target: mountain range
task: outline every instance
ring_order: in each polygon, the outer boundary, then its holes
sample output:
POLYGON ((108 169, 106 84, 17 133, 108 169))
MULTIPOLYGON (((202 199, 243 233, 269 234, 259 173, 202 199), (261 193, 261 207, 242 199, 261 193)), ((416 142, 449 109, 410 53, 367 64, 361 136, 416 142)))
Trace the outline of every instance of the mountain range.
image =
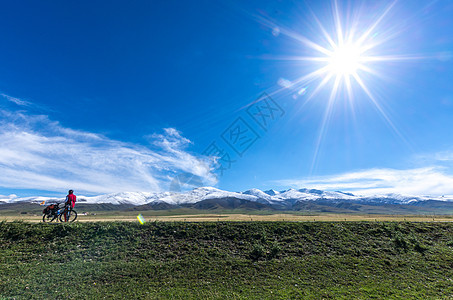
MULTIPOLYGON (((135 209, 169 209, 183 207, 202 209, 214 209, 218 208, 229 209, 257 209, 327 211, 334 212, 363 211, 382 211, 375 207, 385 207, 385 211, 398 210, 411 210, 423 207, 435 208, 438 210, 453 211, 453 197, 449 196, 436 197, 424 196, 408 196, 397 194, 389 194, 369 196, 361 196, 339 191, 333 192, 314 189, 290 189, 281 191, 271 190, 262 191, 258 189, 252 189, 241 192, 233 192, 221 190, 213 187, 199 187, 187 192, 161 192, 157 193, 145 192, 121 192, 90 197, 78 196, 77 205, 106 205, 128 207, 135 209)), ((63 202, 65 198, 37 197, 29 197, 21 198, 14 195, 0 197, 0 204, 41 203, 63 202)))

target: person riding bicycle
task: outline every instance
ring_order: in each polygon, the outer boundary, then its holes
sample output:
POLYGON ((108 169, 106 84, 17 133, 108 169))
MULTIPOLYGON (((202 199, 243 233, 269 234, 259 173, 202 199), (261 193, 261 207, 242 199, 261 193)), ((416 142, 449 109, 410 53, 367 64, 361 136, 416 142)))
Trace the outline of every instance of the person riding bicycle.
POLYGON ((65 207, 64 218, 66 223, 68 218, 69 217, 70 211, 71 210, 74 208, 76 200, 76 195, 73 194, 73 190, 69 190, 68 192, 68 196, 67 194, 65 203, 65 207))

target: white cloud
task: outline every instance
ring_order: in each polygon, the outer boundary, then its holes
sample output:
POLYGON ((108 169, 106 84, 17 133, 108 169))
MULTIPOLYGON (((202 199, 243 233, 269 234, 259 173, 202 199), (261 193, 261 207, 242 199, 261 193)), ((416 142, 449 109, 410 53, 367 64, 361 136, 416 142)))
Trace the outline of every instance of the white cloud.
POLYGON ((453 160, 453 151, 451 150, 447 150, 445 151, 441 151, 434 153, 425 153, 419 154, 414 157, 414 161, 419 164, 441 164, 445 166, 452 166, 453 160))
POLYGON ((453 152, 449 151, 443 151, 445 152, 440 152, 435 154, 434 159, 438 161, 449 162, 453 162, 453 152))
POLYGON ((180 132, 172 128, 164 129, 164 134, 152 134, 153 142, 157 149, 152 150, 144 146, 113 140, 101 135, 62 127, 59 123, 50 121, 47 116, 37 115, 26 115, 22 113, 4 111, 0 111, 0 186, 8 188, 20 188, 54 191, 64 191, 70 188, 85 193, 105 193, 121 191, 150 191, 154 192, 167 190, 170 181, 174 175, 180 172, 188 172, 200 176, 205 184, 215 184, 216 180, 207 162, 192 154, 188 153, 185 149, 191 142, 182 136, 180 132))
POLYGON ((28 101, 24 100, 1 93, 0 96, 4 97, 8 101, 20 106, 29 106, 31 103, 28 101))
POLYGON ((442 167, 433 166, 429 167, 403 170, 389 169, 372 169, 346 173, 329 176, 325 176, 307 179, 292 179, 276 181, 280 185, 298 188, 302 187, 315 188, 323 190, 336 190, 353 192, 359 195, 367 195, 393 193, 409 195, 423 195, 438 196, 442 195, 453 194, 453 175, 447 174, 446 169, 442 167))

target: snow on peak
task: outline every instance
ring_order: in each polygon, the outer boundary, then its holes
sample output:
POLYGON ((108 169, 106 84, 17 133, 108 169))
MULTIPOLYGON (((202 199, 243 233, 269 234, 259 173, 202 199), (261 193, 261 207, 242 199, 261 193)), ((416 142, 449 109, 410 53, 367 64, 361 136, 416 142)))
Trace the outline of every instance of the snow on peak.
POLYGON ((142 205, 156 198, 156 194, 152 193, 142 192, 121 192, 119 193, 115 193, 97 196, 91 197, 78 197, 82 203, 83 199, 85 203, 94 203, 98 204, 99 203, 122 204, 142 205))
POLYGON ((275 196, 279 194, 280 194, 280 192, 273 189, 268 190, 263 192, 271 196, 275 196))
POLYGON ((51 202, 60 202, 64 201, 64 198, 46 197, 39 196, 25 197, 18 197, 17 195, 11 194, 13 195, 6 196, 0 195, 0 204, 5 203, 15 203, 22 202, 35 203, 39 203, 46 202, 44 203, 51 202))
MULTIPOLYGON (((303 188, 298 190, 294 189, 290 189, 280 192, 273 190, 262 191, 256 188, 241 192, 233 192, 221 190, 213 187, 199 187, 190 191, 182 192, 160 192, 156 193, 150 192, 126 192, 114 193, 90 197, 80 196, 77 197, 79 203, 96 204, 103 203, 118 204, 141 205, 159 203, 165 203, 173 205, 188 204, 210 199, 233 198, 259 202, 269 204, 285 205, 302 201, 314 201, 318 200, 341 201, 379 202, 388 203, 407 204, 416 201, 434 200, 443 201, 453 201, 453 196, 432 197, 426 196, 411 196, 396 194, 389 194, 369 196, 358 196, 348 193, 337 191, 334 192, 303 188)), ((7 203, 24 202, 39 203, 43 201, 47 202, 63 202, 65 198, 37 197, 30 197, 20 198, 15 195, 4 196, 0 195, 0 203, 7 203)))
POLYGON ((254 188, 255 189, 252 189, 242 192, 242 194, 249 195, 251 195, 268 200, 270 200, 272 196, 258 189, 254 188))

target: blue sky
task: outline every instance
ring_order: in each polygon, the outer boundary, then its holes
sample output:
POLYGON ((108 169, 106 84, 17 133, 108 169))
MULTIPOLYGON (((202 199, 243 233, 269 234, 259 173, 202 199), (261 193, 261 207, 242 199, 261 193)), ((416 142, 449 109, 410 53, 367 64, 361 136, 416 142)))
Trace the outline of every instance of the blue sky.
POLYGON ((251 188, 276 189, 312 187, 330 190, 352 191, 358 193, 453 194, 453 2, 440 1, 337 1, 275 1, 67 1, 32 1, 3 3, 0 13, 0 125, 0 195, 60 195, 70 188, 81 194, 90 195, 121 191, 166 191, 177 174, 194 174, 202 184, 235 191, 251 188), (322 29, 337 43, 336 11, 344 32, 356 31, 358 37, 370 30, 362 46, 371 46, 366 55, 385 59, 363 61, 364 69, 356 71, 366 90, 351 76, 345 75, 333 98, 334 79, 322 84, 328 73, 300 80, 326 63, 305 58, 319 55, 312 43, 329 49, 328 40, 322 29), (348 93, 343 81, 350 76, 352 94, 348 93))

